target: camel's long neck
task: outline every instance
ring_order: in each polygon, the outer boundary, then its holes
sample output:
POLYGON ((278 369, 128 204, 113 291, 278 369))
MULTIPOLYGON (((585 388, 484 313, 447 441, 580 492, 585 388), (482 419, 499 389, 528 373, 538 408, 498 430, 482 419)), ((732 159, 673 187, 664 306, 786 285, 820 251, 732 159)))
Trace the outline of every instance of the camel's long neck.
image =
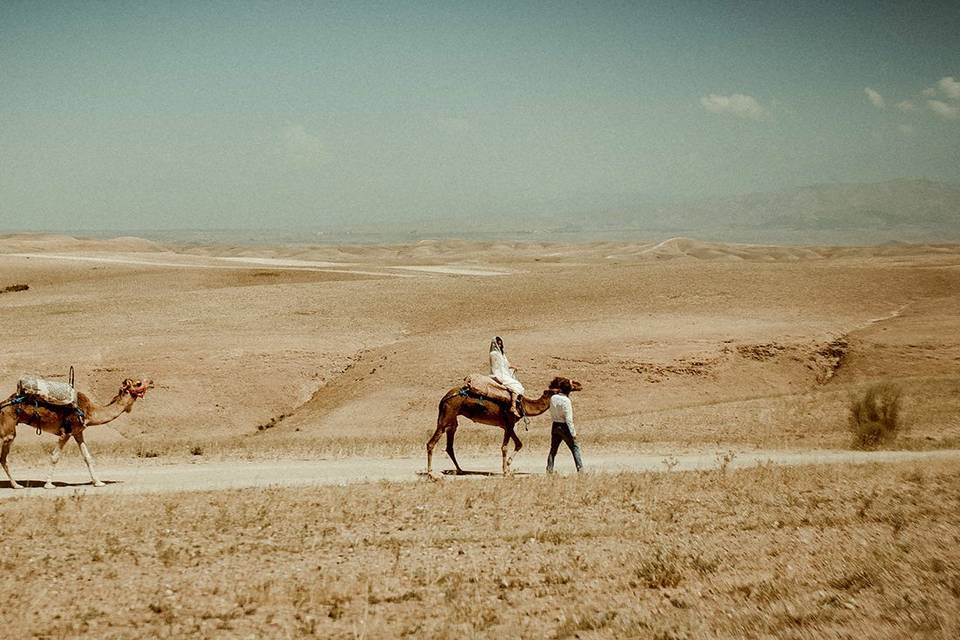
POLYGON ((550 391, 544 391, 540 398, 531 400, 531 399, 524 397, 523 402, 524 413, 528 416, 534 416, 539 415, 547 411, 549 407, 550 399, 555 392, 550 391))
POLYGON ((78 404, 85 415, 85 423, 89 426, 103 424, 113 421, 121 415, 129 410, 135 399, 129 394, 120 393, 111 402, 105 405, 97 405, 91 400, 83 394, 78 394, 78 404))

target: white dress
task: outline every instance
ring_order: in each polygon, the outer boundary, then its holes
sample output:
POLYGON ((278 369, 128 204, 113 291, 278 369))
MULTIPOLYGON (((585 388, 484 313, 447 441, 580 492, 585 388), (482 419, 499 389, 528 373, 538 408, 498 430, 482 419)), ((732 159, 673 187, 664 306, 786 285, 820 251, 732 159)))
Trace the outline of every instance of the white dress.
POLYGON ((514 371, 510 366, 509 361, 494 341, 492 341, 489 355, 490 361, 491 376, 498 382, 519 396, 524 394, 524 388, 520 382, 514 377, 514 371))

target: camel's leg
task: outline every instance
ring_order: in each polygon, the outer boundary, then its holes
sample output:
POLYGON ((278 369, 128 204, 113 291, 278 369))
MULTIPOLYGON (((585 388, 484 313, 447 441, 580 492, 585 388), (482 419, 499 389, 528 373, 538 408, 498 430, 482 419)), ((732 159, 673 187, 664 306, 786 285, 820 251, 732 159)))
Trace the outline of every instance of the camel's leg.
POLYGON ((92 482, 94 487, 100 487, 105 486, 105 483, 99 480, 96 476, 92 456, 84 441, 82 431, 75 431, 73 436, 79 446, 81 454, 88 468, 92 482))
POLYGON ((509 470, 510 462, 507 455, 508 445, 510 438, 510 432, 508 428, 505 428, 501 447, 502 459, 502 472, 504 476, 509 475, 509 470))
POLYGON ((458 474, 462 474, 463 472, 455 457, 454 448, 454 439, 457 428, 457 424, 446 429, 446 451, 454 464, 458 474))
POLYGON ((0 445, 0 464, 7 476, 13 489, 20 489, 24 487, 15 481, 9 469, 7 462, 8 453, 15 438, 15 431, 11 434, 10 432, 2 436, 2 445, 0 445))
POLYGON ((52 480, 55 467, 59 461, 63 449, 71 437, 69 434, 63 434, 59 439, 51 455, 51 464, 49 470, 48 477, 44 486, 45 489, 53 489, 55 486, 52 480))
POLYGON ((426 446, 427 452, 427 468, 426 473, 431 476, 432 473, 432 456, 434 448, 439 441, 444 431, 444 426, 439 423, 434 433, 429 440, 426 446))
POLYGON ((514 426, 510 430, 510 437, 512 438, 514 445, 514 455, 521 449, 523 445, 516 433, 514 426))
POLYGON ((506 427, 502 444, 502 450, 504 475, 507 475, 512 463, 513 459, 518 451, 522 448, 522 443, 516 434, 515 425, 506 427), (507 449, 508 441, 512 439, 513 440, 514 448, 513 455, 507 456, 507 449))

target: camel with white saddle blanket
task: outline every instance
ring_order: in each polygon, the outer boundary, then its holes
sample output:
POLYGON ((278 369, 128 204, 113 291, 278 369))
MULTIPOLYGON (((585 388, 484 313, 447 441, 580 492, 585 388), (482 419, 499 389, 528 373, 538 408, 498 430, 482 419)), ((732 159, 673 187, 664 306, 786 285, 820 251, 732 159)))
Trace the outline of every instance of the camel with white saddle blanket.
POLYGON ((104 405, 99 405, 67 383, 47 381, 33 376, 25 376, 21 380, 16 393, 0 403, 0 464, 15 490, 23 487, 12 478, 7 462, 8 453, 16 436, 16 424, 26 424, 36 428, 38 433, 47 432, 58 436, 59 440, 52 454, 50 471, 44 488, 53 488, 52 478, 54 468, 59 460, 62 450, 71 437, 77 442, 94 486, 99 487, 105 485, 96 476, 91 455, 84 441, 83 432, 86 427, 107 423, 132 410, 133 404, 154 386, 151 380, 124 380, 118 392, 112 400, 104 405))
MULTIPOLYGON (((521 449, 522 444, 515 431, 515 425, 520 419, 510 409, 510 392, 488 375, 473 375, 466 378, 463 385, 451 389, 444 395, 439 404, 438 417, 436 430, 427 443, 427 474, 432 475, 432 451, 442 435, 446 434, 446 451, 454 464, 458 474, 464 473, 456 459, 454 451, 454 439, 458 424, 458 416, 464 416, 474 422, 500 427, 505 431, 501 448, 503 474, 507 475, 514 455, 521 449), (508 457, 508 443, 511 439, 514 444, 513 455, 508 457)), ((523 397, 521 402, 523 416, 539 415, 549 410, 550 398, 559 392, 559 383, 566 378, 556 377, 538 399, 523 397)), ((574 391, 582 388, 579 382, 569 381, 574 391)))

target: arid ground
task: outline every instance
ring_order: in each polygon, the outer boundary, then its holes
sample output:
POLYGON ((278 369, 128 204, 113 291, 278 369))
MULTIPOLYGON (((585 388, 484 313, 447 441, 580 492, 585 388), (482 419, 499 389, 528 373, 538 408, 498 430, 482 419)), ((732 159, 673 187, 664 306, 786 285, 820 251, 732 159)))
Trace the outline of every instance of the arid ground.
MULTIPOLYGON (((0 516, 6 545, 0 561, 4 637, 251 637, 396 637, 956 637, 960 630, 960 460, 956 457, 800 467, 736 466, 752 451, 800 455, 850 448, 846 405, 870 383, 889 380, 903 388, 903 432, 887 450, 960 449, 960 245, 799 248, 712 244, 677 238, 659 243, 519 244, 435 241, 393 246, 163 246, 139 239, 91 240, 32 235, 0 237, 1 383, 6 397, 24 372, 62 379, 73 364, 79 389, 106 401, 126 377, 151 377, 158 385, 127 416, 86 432, 103 480, 122 482, 125 495, 89 488, 75 446, 56 470, 68 489, 19 493, 0 482, 0 516), (136 474, 111 478, 111 469, 324 462, 421 461, 443 392, 487 366, 487 344, 499 334, 531 395, 559 374, 583 383, 574 400, 581 443, 594 472, 583 478, 539 476, 549 441, 549 418, 533 418, 519 458, 530 475, 422 480, 373 482, 349 487, 287 486, 200 492, 169 489, 159 494, 136 493, 136 474), (663 461, 656 471, 624 471, 598 462, 625 456, 663 461), (683 471, 684 455, 714 458, 713 468, 683 471)), ((457 434, 458 457, 466 468, 496 472, 500 431, 464 422, 457 434)), ((21 427, 9 459, 14 476, 39 482, 54 439, 21 427)), ((433 464, 450 467, 440 445, 433 464)), ((570 471, 569 453, 561 451, 561 471, 570 471)))

